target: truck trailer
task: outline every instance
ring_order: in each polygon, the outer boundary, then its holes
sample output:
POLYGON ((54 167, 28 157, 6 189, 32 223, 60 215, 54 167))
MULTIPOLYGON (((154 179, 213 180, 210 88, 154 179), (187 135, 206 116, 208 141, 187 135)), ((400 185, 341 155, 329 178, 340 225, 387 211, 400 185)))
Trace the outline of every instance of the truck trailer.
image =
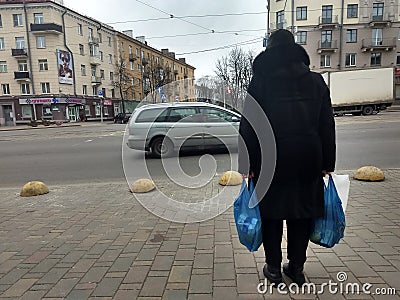
POLYGON ((322 75, 330 90, 331 100, 335 115, 353 114, 354 115, 368 115, 375 114, 391 106, 395 99, 394 68, 389 67, 385 68, 380 68, 356 70, 335 71, 323 73, 322 75))

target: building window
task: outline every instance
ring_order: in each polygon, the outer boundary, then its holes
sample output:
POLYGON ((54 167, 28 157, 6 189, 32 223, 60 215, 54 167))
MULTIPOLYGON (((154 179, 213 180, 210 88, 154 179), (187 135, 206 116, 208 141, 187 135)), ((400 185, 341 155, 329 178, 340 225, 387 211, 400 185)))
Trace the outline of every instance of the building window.
POLYGON ((348 29, 346 33, 346 42, 349 43, 356 43, 357 41, 357 29, 348 29))
POLYGON ((7 71, 7 62, 5 61, 0 61, 0 73, 6 73, 7 71))
POLYGON ((46 37, 42 36, 37 36, 36 38, 37 48, 40 49, 46 48, 46 37))
POLYGON ((102 62, 104 58, 103 56, 103 52, 101 51, 99 51, 99 57, 102 62))
POLYGON ((345 66, 348 67, 352 67, 356 66, 356 54, 354 53, 347 53, 346 55, 345 62, 345 66))
POLYGON ((27 83, 22 83, 21 86, 21 94, 26 95, 30 94, 30 85, 27 83))
POLYGON ((18 71, 22 72, 26 72, 28 71, 28 67, 27 62, 26 60, 18 60, 18 71))
POLYGON ((104 106, 103 108, 103 112, 105 116, 108 116, 109 115, 109 111, 107 106, 104 106))
POLYGON ((109 64, 112 64, 113 63, 112 54, 109 54, 109 64))
POLYGON ((96 116, 100 116, 100 105, 96 105, 95 108, 95 112, 96 116))
POLYGON ((131 45, 129 45, 129 54, 133 54, 133 49, 131 45))
POLYGON ((112 72, 110 72, 109 76, 110 74, 110 81, 114 81, 114 73, 112 72))
POLYGON ((92 43, 93 39, 93 29, 92 28, 88 28, 88 31, 89 41, 91 41, 92 43))
POLYGON ((51 105, 43 105, 42 110, 42 115, 45 117, 50 117, 52 116, 51 105))
POLYGON ((100 33, 98 33, 98 37, 99 43, 102 43, 102 34, 100 33))
POLYGON ((297 40, 297 43, 303 45, 305 45, 307 42, 307 32, 305 31, 298 31, 296 36, 297 40))
POLYGON ((98 87, 94 86, 92 88, 92 94, 93 96, 97 96, 97 88, 98 87))
POLYGON ((115 90, 113 89, 111 89, 111 97, 114 98, 115 98, 115 90))
POLYGON ((13 14, 13 21, 14 27, 16 27, 23 26, 22 19, 22 14, 13 14))
POLYGON ((2 89, 3 95, 9 95, 10 93, 10 88, 9 84, 2 84, 2 89))
POLYGON ((141 67, 140 64, 137 64, 137 70, 140 71, 141 71, 141 67))
POLYGON ((307 20, 307 7, 305 6, 301 7, 297 7, 296 10, 296 20, 307 20))
POLYGON ((331 5, 323 5, 322 8, 322 23, 332 23, 333 19, 332 18, 333 6, 331 5))
POLYGON ((85 65, 81 65, 81 74, 82 76, 86 76, 86 69, 85 65))
POLYGON ((82 35, 81 36, 83 35, 82 24, 79 24, 78 22, 78 28, 77 26, 78 30, 78 35, 82 35))
POLYGON ((122 40, 121 45, 121 51, 124 52, 125 51, 124 47, 124 43, 122 40))
POLYGON ((89 105, 85 105, 85 112, 86 116, 90 116, 90 106, 89 105))
POLYGON ((278 11, 276 14, 276 28, 279 29, 284 29, 286 27, 284 23, 285 23, 285 20, 284 11, 278 11))
POLYGON ((39 62, 39 71, 48 71, 48 64, 47 59, 41 59, 37 62, 39 62))
POLYGON ((348 4, 347 9, 347 18, 357 18, 358 16, 358 4, 348 4))
POLYGON ((44 22, 43 13, 34 13, 34 24, 43 24, 44 22))
POLYGON ((107 37, 108 41, 108 46, 112 47, 111 46, 111 37, 107 37))
POLYGON ((23 49, 25 48, 24 37, 16 37, 15 40, 16 44, 16 48, 19 49, 23 49))
POLYGON ((48 82, 43 82, 45 83, 41 83, 41 89, 43 94, 49 94, 50 92, 50 83, 48 82))
POLYGON ((0 14, 0 27, 3 27, 2 22, 2 18, 0 14))
POLYGON ((372 43, 375 47, 376 46, 382 45, 383 37, 383 33, 382 28, 375 28, 373 29, 372 30, 372 43))
POLYGON ((332 46, 332 31, 330 30, 326 30, 321 32, 321 36, 322 48, 331 48, 332 46))
POLYGON ((132 78, 131 81, 131 85, 134 86, 135 82, 134 78, 132 78))
POLYGON ((5 48, 4 38, 2 37, 0 37, 0 50, 4 50, 5 48))
POLYGON ((30 105, 22 105, 22 117, 25 118, 32 118, 32 110, 30 105))
POLYGON ((377 53, 371 53, 371 66, 380 66, 381 64, 381 53, 379 52, 375 52, 377 53))
POLYGON ((79 51, 80 55, 84 55, 84 45, 83 44, 79 44, 79 51))
POLYGON ((383 19, 384 3, 373 3, 373 12, 372 17, 374 21, 382 21, 383 19))
POLYGON ((91 68, 91 76, 96 76, 96 66, 92 65, 91 68))
POLYGON ((320 63, 320 67, 322 68, 326 68, 331 66, 330 57, 331 59, 330 55, 321 55, 320 63))
POLYGON ((103 79, 104 81, 105 77, 104 70, 100 70, 100 75, 101 79, 103 79))
POLYGON ((397 52, 396 61, 396 65, 400 65, 400 52, 397 52))
POLYGON ((130 70, 134 70, 134 62, 132 61, 130 61, 130 70))
POLYGON ((83 95, 87 95, 87 85, 83 85, 82 87, 82 91, 83 95))

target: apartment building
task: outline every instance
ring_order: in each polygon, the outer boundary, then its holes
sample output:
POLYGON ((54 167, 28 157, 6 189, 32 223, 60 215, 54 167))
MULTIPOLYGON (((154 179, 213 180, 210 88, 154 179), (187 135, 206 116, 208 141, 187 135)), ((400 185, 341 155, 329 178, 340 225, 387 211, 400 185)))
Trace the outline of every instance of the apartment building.
MULTIPOLYGON (((194 67, 186 63, 184 58, 177 59, 174 53, 165 48, 160 51, 149 46, 146 41, 144 36, 133 38, 133 33, 130 29, 121 33, 117 33, 119 70, 123 69, 124 76, 117 78, 114 73, 114 79, 119 81, 120 92, 124 99, 140 100, 146 97, 146 101, 153 102, 162 102, 187 101, 195 98, 194 89, 194 67)), ((120 71, 116 75, 122 75, 120 71)))
MULTIPOLYGON (((159 51, 149 46, 144 41, 116 31, 110 26, 65 7, 62 1, 38 0, 0 0, 0 126, 27 123, 31 120, 48 120, 67 121, 111 119, 123 109, 124 100, 141 100, 149 92, 149 65, 156 66, 163 64, 165 71, 172 69, 170 80, 189 79, 194 77, 194 68, 187 64, 184 59, 175 59, 172 52, 159 51), (129 82, 132 88, 121 89, 118 84, 119 65, 123 61, 128 71, 124 81, 129 82)), ((160 98, 153 101, 172 101, 189 99, 194 93, 194 81, 186 80, 181 88, 179 82, 171 93, 166 93, 159 89, 160 98)), ((160 86, 152 84, 150 88, 154 89, 160 86)))
POLYGON ((400 48, 398 48, 400 35, 399 6, 399 0, 364 0, 360 1, 350 0, 324 0, 320 1, 300 0, 269 0, 269 30, 273 31, 282 28, 290 30, 295 33, 296 41, 306 49, 310 56, 312 69, 320 72, 324 71, 384 67, 393 67, 400 64, 400 48))

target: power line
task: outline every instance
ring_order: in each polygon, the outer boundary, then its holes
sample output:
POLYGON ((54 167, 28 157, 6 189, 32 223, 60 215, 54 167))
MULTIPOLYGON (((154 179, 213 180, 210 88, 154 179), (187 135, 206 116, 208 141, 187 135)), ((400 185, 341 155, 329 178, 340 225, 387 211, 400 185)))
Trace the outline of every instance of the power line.
POLYGON ((156 10, 165 14, 169 15, 171 19, 172 18, 176 18, 182 21, 195 26, 203 29, 209 31, 213 32, 215 30, 207 28, 203 26, 190 21, 186 20, 183 18, 174 16, 174 15, 160 9, 150 5, 140 0, 135 0, 140 3, 156 10))
POLYGON ((194 51, 190 52, 178 53, 175 55, 179 56, 191 54, 201 53, 219 50, 233 47, 247 45, 253 44, 259 42, 260 42, 261 38, 256 38, 258 39, 255 39, 244 41, 237 43, 223 46, 212 48, 194 51))
MULTIPOLYGON (((266 14, 266 12, 249 12, 247 13, 235 13, 215 14, 195 15, 173 16, 176 18, 184 19, 187 18, 198 18, 215 17, 219 17, 238 16, 255 15, 266 14)), ((168 17, 150 18, 146 19, 130 20, 113 22, 109 22, 106 24, 112 25, 117 24, 132 23, 141 22, 154 21, 163 20, 167 20, 174 19, 170 16, 168 17)))

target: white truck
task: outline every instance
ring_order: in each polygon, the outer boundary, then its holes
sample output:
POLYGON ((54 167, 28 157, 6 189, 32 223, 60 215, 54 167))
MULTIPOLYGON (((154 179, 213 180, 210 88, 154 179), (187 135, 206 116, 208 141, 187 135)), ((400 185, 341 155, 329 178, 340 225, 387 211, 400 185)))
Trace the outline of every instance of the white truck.
POLYGON ((369 115, 377 113, 391 106, 395 99, 394 68, 389 67, 387 68, 380 68, 357 70, 336 71, 323 73, 322 75, 326 83, 330 89, 332 104, 335 115, 351 114, 356 115, 369 115))

